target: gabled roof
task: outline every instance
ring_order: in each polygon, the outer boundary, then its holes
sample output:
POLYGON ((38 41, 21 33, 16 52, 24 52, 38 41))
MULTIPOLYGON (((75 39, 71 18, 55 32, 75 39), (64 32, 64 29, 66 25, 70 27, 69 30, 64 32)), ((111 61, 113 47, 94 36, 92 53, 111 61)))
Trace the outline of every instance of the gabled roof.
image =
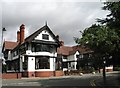
POLYGON ((74 50, 71 48, 73 47, 65 46, 60 46, 60 48, 57 48, 57 54, 60 54, 68 56, 70 51, 74 50))
POLYGON ((93 51, 88 48, 83 47, 79 46, 74 46, 70 47, 66 46, 59 46, 61 47, 57 49, 57 53, 59 54, 66 55, 66 56, 75 54, 77 51, 82 54, 89 53, 93 51))
POLYGON ((93 52, 90 48, 87 48, 87 47, 82 47, 82 46, 73 46, 72 48, 73 48, 73 51, 71 52, 71 54, 75 54, 76 52, 77 51, 80 52, 82 54, 93 52), (72 52, 74 52, 72 53, 72 52))
POLYGON ((52 39, 55 39, 56 42, 60 42, 59 41, 50 29, 46 24, 44 27, 43 25, 43 27, 39 29, 35 32, 29 36, 25 39, 25 42, 31 42, 37 35, 38 37, 38 33, 39 34, 44 30, 49 31, 47 32, 51 34, 50 35, 54 38, 52 39))
POLYGON ((4 44, 4 49, 6 49, 11 50, 15 48, 19 43, 17 42, 5 41, 4 44))
POLYGON ((6 41, 5 40, 3 48, 6 49, 12 50, 25 43, 26 42, 31 42, 37 35, 38 37, 38 34, 42 32, 44 30, 46 30, 49 34, 50 32, 50 34, 58 45, 59 43, 59 41, 50 29, 46 24, 44 27, 43 25, 43 27, 39 29, 35 32, 26 38, 24 42, 21 44, 18 43, 20 42, 16 42, 6 41))

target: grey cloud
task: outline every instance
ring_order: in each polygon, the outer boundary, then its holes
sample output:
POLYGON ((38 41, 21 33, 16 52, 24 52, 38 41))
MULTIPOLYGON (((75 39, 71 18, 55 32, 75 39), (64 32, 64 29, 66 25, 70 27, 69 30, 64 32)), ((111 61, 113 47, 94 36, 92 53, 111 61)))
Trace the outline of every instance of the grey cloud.
POLYGON ((4 35, 6 40, 11 40, 16 41, 16 31, 19 30, 19 27, 23 22, 26 26, 26 36, 30 35, 32 33, 41 27, 44 26, 46 20, 48 23, 48 25, 52 30, 55 34, 59 34, 60 35, 60 39, 64 41, 66 45, 73 45, 75 44, 73 38, 74 37, 79 37, 80 35, 79 31, 82 30, 83 30, 87 27, 88 27, 96 21, 95 19, 97 18, 101 18, 105 17, 108 12, 104 11, 101 10, 102 5, 103 7, 102 3, 98 2, 91 2, 87 3, 79 2, 66 2, 68 3, 62 2, 43 3, 27 2, 19 2, 21 3, 15 2, 4 2, 2 5, 2 26, 6 27, 7 30, 5 34, 4 35), (12 35, 14 37, 9 37, 12 35))

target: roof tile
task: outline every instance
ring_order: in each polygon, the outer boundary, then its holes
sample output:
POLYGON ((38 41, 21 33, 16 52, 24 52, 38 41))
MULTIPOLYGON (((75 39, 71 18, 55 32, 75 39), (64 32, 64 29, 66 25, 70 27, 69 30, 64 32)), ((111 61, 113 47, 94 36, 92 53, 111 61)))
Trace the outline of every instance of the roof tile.
POLYGON ((4 44, 4 48, 7 49, 11 50, 15 48, 19 43, 17 42, 5 41, 4 44))

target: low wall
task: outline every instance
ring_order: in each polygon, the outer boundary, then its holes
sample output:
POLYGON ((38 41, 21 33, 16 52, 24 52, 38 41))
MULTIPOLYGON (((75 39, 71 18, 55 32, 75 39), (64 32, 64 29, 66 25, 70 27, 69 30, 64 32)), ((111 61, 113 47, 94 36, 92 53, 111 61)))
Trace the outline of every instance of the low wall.
POLYGON ((64 72, 62 71, 55 71, 55 76, 63 76, 64 74, 64 72))
POLYGON ((35 72, 33 71, 25 71, 27 72, 22 72, 22 77, 35 77, 35 72))
POLYGON ((46 77, 59 76, 63 76, 64 75, 63 71, 37 71, 33 72, 29 72, 17 73, 13 72, 5 73, 2 74, 2 79, 20 79, 22 77, 46 77))
MULTIPOLYGON (((112 72, 114 70, 110 68, 106 68, 105 71, 108 72, 112 72)), ((100 69, 101 74, 103 71, 103 69, 100 69)))
POLYGON ((36 71, 35 73, 35 77, 49 77, 54 76, 55 72, 54 74, 54 71, 36 71))
POLYGON ((45 77, 58 76, 63 76, 63 71, 36 71, 35 73, 35 77, 45 77))
POLYGON ((3 73, 2 75, 2 79, 20 79, 21 77, 21 73, 17 73, 11 72, 13 73, 3 73))

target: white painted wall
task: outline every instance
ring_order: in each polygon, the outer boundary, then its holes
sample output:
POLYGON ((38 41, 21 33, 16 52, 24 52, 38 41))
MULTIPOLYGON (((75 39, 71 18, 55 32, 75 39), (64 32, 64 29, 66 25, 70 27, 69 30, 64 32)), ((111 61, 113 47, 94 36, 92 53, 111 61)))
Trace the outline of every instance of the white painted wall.
MULTIPOLYGON (((74 60, 77 61, 77 59, 76 55, 77 55, 81 54, 77 51, 74 55, 74 60)), ((77 62, 74 62, 74 70, 77 70, 77 62)))
POLYGON ((70 61, 74 60, 74 55, 70 55, 69 57, 68 55, 68 61, 70 61))
POLYGON ((28 57, 28 71, 35 71, 35 57, 28 57))
POLYGON ((49 31, 43 30, 36 38, 35 36, 35 40, 40 40, 49 41, 53 41, 54 42, 55 41, 48 32, 49 31), (42 39, 42 34, 48 34, 49 36, 49 40, 42 39))
POLYGON ((50 70, 55 71, 55 60, 57 59, 53 58, 50 58, 50 70))
POLYGON ((8 51, 8 60, 12 60, 11 53, 11 51, 8 51))
POLYGON ((23 70, 23 66, 22 61, 23 63, 24 56, 22 56, 19 58, 20 60, 19 64, 20 62, 20 72, 24 71, 23 70))
MULTIPOLYGON (((68 56, 68 61, 77 61, 76 55, 80 55, 79 54, 78 50, 75 54, 68 56)), ((68 68, 72 70, 76 70, 77 68, 77 62, 71 62, 70 66, 71 65, 70 67, 68 64, 68 68)))
POLYGON ((38 55, 44 56, 42 55, 48 56, 52 56, 57 57, 57 53, 44 52, 32 52, 31 50, 27 50, 26 53, 26 55, 35 55, 33 56, 38 55))

